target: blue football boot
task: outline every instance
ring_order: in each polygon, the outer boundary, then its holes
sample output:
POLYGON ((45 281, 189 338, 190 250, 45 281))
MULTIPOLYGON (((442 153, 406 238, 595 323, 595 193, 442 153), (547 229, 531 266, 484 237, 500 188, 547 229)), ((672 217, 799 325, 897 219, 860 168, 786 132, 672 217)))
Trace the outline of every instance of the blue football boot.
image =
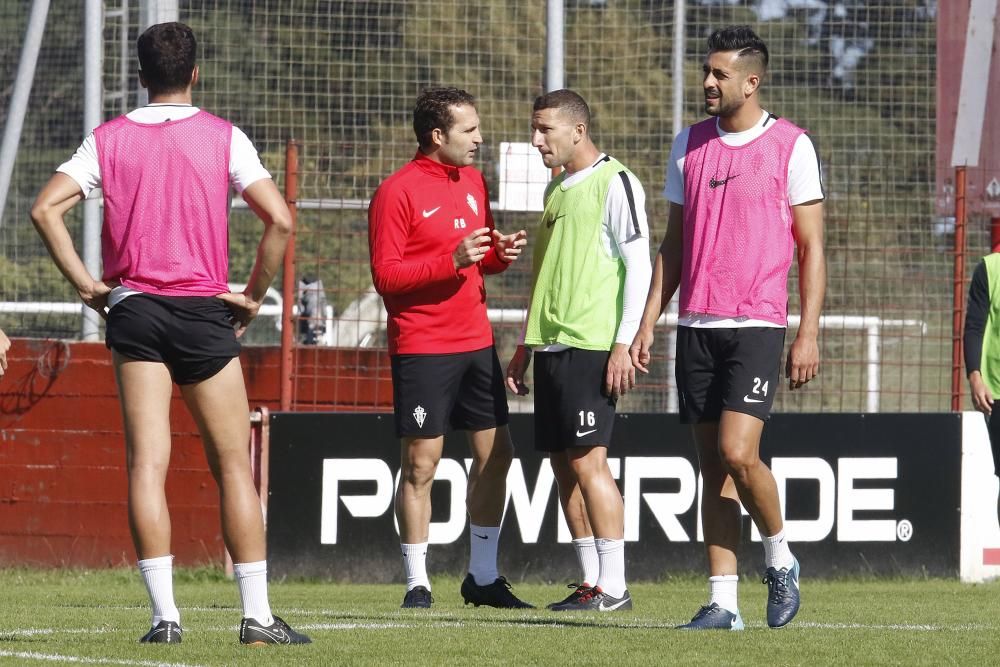
POLYGON ((689 623, 676 627, 682 630, 720 630, 739 631, 744 630, 744 623, 738 612, 734 614, 714 603, 701 607, 689 623))
POLYGON ((799 582, 800 566, 798 560, 793 558, 793 564, 791 569, 786 568, 776 569, 772 567, 767 568, 762 583, 768 584, 767 615, 767 623, 770 628, 779 628, 785 626, 794 618, 800 607, 800 593, 799 582))

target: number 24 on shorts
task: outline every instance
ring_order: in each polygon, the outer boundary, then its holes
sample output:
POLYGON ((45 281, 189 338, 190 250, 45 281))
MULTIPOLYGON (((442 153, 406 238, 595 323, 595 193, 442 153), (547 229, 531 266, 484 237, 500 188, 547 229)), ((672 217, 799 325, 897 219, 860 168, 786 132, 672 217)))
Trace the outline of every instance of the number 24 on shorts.
MULTIPOLYGON (((761 378, 755 377, 752 393, 756 396, 764 395, 766 398, 767 394, 769 381, 765 381, 762 383, 761 378)), ((763 399, 753 398, 748 394, 744 396, 744 402, 749 403, 764 403, 763 399)))

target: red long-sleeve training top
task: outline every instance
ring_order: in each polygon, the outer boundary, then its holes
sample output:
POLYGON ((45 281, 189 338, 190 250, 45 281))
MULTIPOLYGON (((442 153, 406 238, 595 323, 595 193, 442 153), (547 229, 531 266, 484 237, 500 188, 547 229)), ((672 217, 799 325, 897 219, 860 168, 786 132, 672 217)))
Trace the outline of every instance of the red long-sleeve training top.
POLYGON ((486 185, 482 174, 472 166, 458 168, 444 165, 428 158, 418 151, 415 158, 384 181, 374 194, 369 209, 369 246, 374 287, 383 298, 388 314, 388 342, 390 354, 441 354, 467 352, 493 345, 493 332, 487 317, 484 275, 502 272, 508 265, 491 248, 479 263, 456 270, 452 255, 461 240, 477 228, 494 226, 486 185))

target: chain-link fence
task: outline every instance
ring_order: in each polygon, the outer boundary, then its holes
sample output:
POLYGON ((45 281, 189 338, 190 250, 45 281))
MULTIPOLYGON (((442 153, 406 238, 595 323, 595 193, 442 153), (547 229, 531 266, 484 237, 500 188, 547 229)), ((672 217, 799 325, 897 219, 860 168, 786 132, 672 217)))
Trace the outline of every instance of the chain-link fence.
MULTIPOLYGON (((380 181, 411 158, 415 150, 409 117, 416 94, 429 85, 458 85, 477 95, 485 140, 478 162, 498 200, 505 142, 528 142, 531 102, 546 86, 546 3, 539 0, 367 0, 210 0, 180 3, 180 19, 193 27, 199 39, 201 76, 195 103, 232 120, 251 136, 277 181, 282 179, 285 140, 293 136, 301 145, 297 271, 307 318, 298 328, 298 359, 328 345, 353 348, 385 346, 380 303, 371 290, 367 251, 366 204, 380 181)), ((936 6, 933 0, 688 0, 684 17, 683 125, 702 118, 700 83, 706 36, 720 25, 749 22, 769 45, 773 62, 761 93, 764 107, 811 130, 823 164, 827 197, 828 316, 840 316, 821 332, 823 363, 820 378, 807 391, 778 393, 777 411, 947 410, 950 399, 953 261, 950 231, 935 216, 935 55, 936 6)), ((587 98, 596 114, 593 134, 599 147, 628 165, 644 183, 655 250, 666 227, 666 204, 660 195, 671 138, 675 3, 646 0, 576 0, 565 2, 565 84, 587 98)), ((81 138, 82 1, 64 1, 52 8, 15 175, 0 237, 5 301, 72 301, 72 295, 50 264, 26 217, 32 196, 54 167, 71 153, 81 138)), ((117 2, 106 3, 105 112, 109 118, 136 103, 134 40, 138 30, 135 7, 116 19, 117 2)), ((486 279, 490 307, 501 311, 494 326, 502 359, 508 359, 522 323, 509 313, 526 305, 531 255, 500 276, 486 279)), ((664 326, 658 338, 653 374, 620 407, 631 411, 662 410, 670 398, 668 331, 664 326)), ((248 275, 260 229, 251 215, 237 208, 232 218, 231 277, 236 282, 248 275)), ((71 317, 7 316, 2 324, 14 334, 74 336, 77 328, 71 317)), ((501 230, 533 229, 539 214, 497 206, 494 215, 501 230)), ((0 19, 10 36, 23 33, 28 3, 2 3, 0 19)), ((276 318, 264 317, 250 331, 250 342, 277 345, 276 318)), ((0 70, 10 82, 18 60, 17 39, 0 46, 0 70)), ((790 277, 790 313, 798 312, 795 268, 790 277)), ((970 228, 976 255, 988 249, 970 228)))

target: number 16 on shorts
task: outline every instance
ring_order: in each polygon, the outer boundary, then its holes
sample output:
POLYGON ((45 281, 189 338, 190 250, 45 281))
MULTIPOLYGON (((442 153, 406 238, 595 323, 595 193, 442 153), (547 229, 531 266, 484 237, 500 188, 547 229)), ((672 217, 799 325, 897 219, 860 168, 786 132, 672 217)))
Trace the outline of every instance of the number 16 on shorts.
POLYGON ((590 434, 596 432, 596 419, 594 411, 584 411, 582 410, 578 412, 579 422, 576 435, 579 438, 590 434))

